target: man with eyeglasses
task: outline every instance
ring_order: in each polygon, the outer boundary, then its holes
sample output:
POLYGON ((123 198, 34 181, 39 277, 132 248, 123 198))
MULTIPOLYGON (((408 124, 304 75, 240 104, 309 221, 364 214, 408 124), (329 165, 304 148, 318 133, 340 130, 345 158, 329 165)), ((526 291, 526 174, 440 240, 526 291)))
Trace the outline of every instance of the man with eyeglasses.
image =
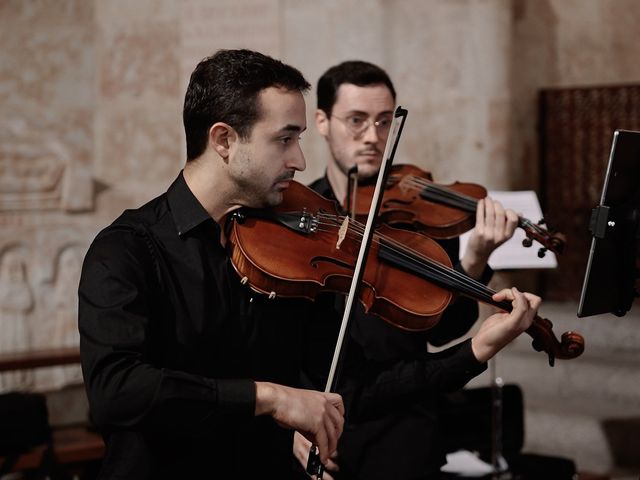
MULTIPOLYGON (((364 62, 344 62, 329 70, 319 79, 317 92, 318 106, 315 116, 317 129, 327 142, 331 154, 327 165, 326 180, 331 190, 335 199, 342 203, 347 194, 348 172, 353 166, 357 166, 359 180, 375 181, 381 162, 386 141, 392 121, 395 101, 395 91, 389 79, 387 83, 381 74, 364 62), (358 77, 358 83, 349 80, 353 77, 358 77)), ((319 185, 324 179, 320 179, 310 186, 317 190, 319 185)))
MULTIPOLYGON (((440 346, 464 335, 478 318, 478 303, 461 296, 450 305, 437 325, 426 332, 409 332, 390 325, 378 318, 358 310, 351 321, 348 339, 337 381, 337 389, 346 402, 345 426, 336 455, 326 466, 324 479, 421 479, 440 478, 440 468, 446 461, 439 437, 437 403, 439 393, 457 390, 486 369, 486 361, 523 330, 509 333, 502 329, 511 320, 492 316, 485 320, 474 337, 437 353, 428 353, 426 343, 440 346), (497 336, 488 341, 486 333, 493 330, 497 336), (483 354, 488 346, 491 352, 488 356, 483 354)), ((310 185, 315 191, 343 206, 347 195, 349 171, 356 165, 359 183, 375 182, 381 163, 394 112, 396 92, 386 72, 369 62, 347 61, 331 68, 318 80, 315 121, 319 132, 326 140, 330 153, 325 176, 310 185)), ((459 239, 442 242, 457 269, 487 284, 492 272, 486 263, 492 251, 511 237, 517 224, 517 215, 488 198, 480 202, 476 224, 464 257, 459 261, 459 239)), ((325 318, 319 318, 315 326, 315 344, 308 349, 312 353, 301 376, 308 387, 319 389, 324 387, 336 337, 325 318)), ((341 297, 324 293, 315 301, 319 308, 334 309, 337 317, 342 312, 341 297)), ((306 465, 310 443, 297 433, 294 443, 294 454, 299 464, 306 465)), ((517 292, 505 293, 523 298, 530 312, 536 309, 539 298, 517 292)))

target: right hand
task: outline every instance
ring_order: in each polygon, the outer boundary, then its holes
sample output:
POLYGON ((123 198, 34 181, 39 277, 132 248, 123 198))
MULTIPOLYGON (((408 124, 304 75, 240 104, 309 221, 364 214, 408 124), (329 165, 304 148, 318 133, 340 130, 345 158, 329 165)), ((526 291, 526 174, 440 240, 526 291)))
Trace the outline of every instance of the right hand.
POLYGON ((343 430, 344 420, 344 407, 341 395, 334 393, 328 393, 294 388, 267 382, 256 382, 256 415, 268 414, 272 416, 277 423, 283 427, 297 430, 307 439, 318 447, 320 459, 324 466, 328 464, 330 456, 336 451, 338 440, 343 430))
MULTIPOLYGON (((293 451, 294 456, 302 466, 305 472, 312 443, 301 435, 299 432, 295 432, 294 436, 293 451)), ((337 452, 335 451, 324 466, 323 480, 334 480, 332 474, 330 473, 339 471, 339 467, 335 460, 337 456, 337 452)), ((315 475, 311 477, 316 479, 315 475)))

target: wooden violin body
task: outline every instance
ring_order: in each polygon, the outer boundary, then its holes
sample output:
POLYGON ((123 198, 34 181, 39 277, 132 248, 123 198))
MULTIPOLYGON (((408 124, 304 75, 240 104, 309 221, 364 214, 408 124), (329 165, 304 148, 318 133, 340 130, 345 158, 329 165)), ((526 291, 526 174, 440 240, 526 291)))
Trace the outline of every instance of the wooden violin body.
MULTIPOLYGON (((254 289, 271 296, 315 298, 320 291, 348 292, 361 240, 362 225, 338 214, 334 203, 325 199, 297 182, 292 182, 290 188, 284 192, 283 202, 275 208, 257 210, 243 209, 233 214, 227 230, 231 260, 242 279, 254 289)), ((382 226, 376 230, 367 261, 359 298, 366 310, 401 328, 414 331, 429 329, 437 323, 456 292, 508 311, 512 308, 510 302, 496 302, 491 299, 493 291, 453 269, 446 253, 436 242, 418 233, 382 226)), ((537 317, 527 331, 534 339, 534 349, 548 353, 550 364, 555 358, 568 359, 580 355, 584 348, 584 341, 578 333, 565 332, 560 343, 553 334, 551 321, 537 317)))
MULTIPOLYGON (((386 185, 379 215, 381 221, 390 225, 417 231, 437 239, 446 239, 456 237, 474 227, 477 201, 487 196, 487 190, 479 184, 457 182, 447 185, 438 184, 433 181, 431 174, 413 165, 401 164, 392 166, 386 185)), ((527 237, 522 244, 528 248, 534 240, 543 246, 537 254, 542 258, 547 249, 560 255, 564 249, 565 239, 561 233, 549 231, 523 217, 519 217, 518 226, 524 230, 527 237)), ((356 219, 366 215, 373 191, 373 185, 363 185, 358 187, 355 197, 355 207, 356 219)))
MULTIPOLYGON (((241 277, 246 277, 255 290, 272 296, 314 298, 322 291, 348 292, 360 244, 360 237, 347 229, 342 239, 340 228, 349 217, 340 217, 333 203, 295 181, 285 193, 283 203, 270 211, 271 219, 267 220, 249 214, 243 218, 236 215, 229 237, 233 246, 231 260, 241 277), (286 226, 282 223, 290 220, 290 225, 286 226)), ((360 298, 366 310, 402 328, 410 330, 425 330, 435 325, 453 296, 451 292, 411 273, 394 268, 379 258, 385 242, 379 241, 381 234, 405 243, 408 247, 451 267, 449 256, 435 241, 410 232, 382 226, 377 232, 365 270, 360 298)))
MULTIPOLYGON (((411 165, 392 166, 391 173, 387 182, 379 215, 381 221, 389 225, 401 228, 406 228, 423 233, 432 238, 443 239, 454 238, 473 228, 476 216, 465 210, 426 199, 421 196, 421 186, 415 182, 416 177, 422 179, 426 182, 434 183, 431 174, 411 165)), ((442 187, 459 195, 468 196, 477 200, 487 197, 487 190, 482 186, 477 184, 456 182, 442 187)), ((371 185, 358 186, 356 198, 356 216, 366 215, 373 190, 371 185)))

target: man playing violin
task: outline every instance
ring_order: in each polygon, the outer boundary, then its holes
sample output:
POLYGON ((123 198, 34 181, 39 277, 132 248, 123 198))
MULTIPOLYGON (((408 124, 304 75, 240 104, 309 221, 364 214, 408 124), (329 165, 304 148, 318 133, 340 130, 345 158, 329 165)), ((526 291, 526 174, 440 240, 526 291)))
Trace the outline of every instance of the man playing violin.
POLYGON ((303 325, 312 302, 271 300, 255 295, 234 271, 225 248, 224 217, 241 206, 260 208, 278 205, 295 172, 306 168, 298 137, 306 128, 304 93, 310 86, 299 71, 272 58, 246 50, 222 50, 200 62, 192 74, 186 94, 183 114, 187 148, 186 166, 166 192, 138 209, 128 210, 96 236, 85 258, 79 289, 79 323, 83 372, 93 420, 103 433, 107 448, 100 478, 136 479, 189 478, 252 478, 264 474, 271 478, 289 477, 293 429, 318 446, 324 463, 335 450, 343 425, 343 405, 340 395, 296 388, 303 343, 303 325))
MULTIPOLYGON (((323 478, 362 479, 408 479, 439 478, 440 467, 446 462, 438 437, 437 399, 439 393, 457 390, 486 369, 486 362, 530 324, 540 302, 539 297, 513 289, 499 292, 500 299, 512 299, 517 307, 510 315, 498 314, 486 319, 474 337, 438 353, 427 353, 426 342, 440 346, 464 335, 477 320, 478 302, 462 297, 452 303, 436 326, 425 332, 408 332, 392 326, 376 317, 359 312, 353 318, 341 374, 338 380, 338 391, 343 395, 347 409, 345 429, 335 456, 329 462, 323 478)), ((394 87, 385 71, 367 62, 348 61, 331 68, 318 80, 318 104, 315 119, 319 133, 325 138, 330 152, 325 176, 310 185, 317 192, 344 205, 347 196, 348 172, 356 165, 359 183, 375 182, 392 121, 396 95, 394 87)), ((465 254, 459 261, 459 239, 441 242, 458 270, 486 284, 493 273, 486 264, 492 252, 512 236, 518 221, 517 215, 489 197, 478 202, 476 221, 465 254)), ((323 387, 329 360, 319 356, 308 363, 303 375, 310 386, 323 387)), ((306 465, 310 442, 296 434, 293 453, 301 465, 306 465)), ((332 337, 323 332, 327 324, 318 322, 316 341, 332 337)), ((339 304, 333 295, 325 295, 316 302, 325 305, 339 304)), ((309 350, 320 352, 327 350, 318 344, 309 350)))

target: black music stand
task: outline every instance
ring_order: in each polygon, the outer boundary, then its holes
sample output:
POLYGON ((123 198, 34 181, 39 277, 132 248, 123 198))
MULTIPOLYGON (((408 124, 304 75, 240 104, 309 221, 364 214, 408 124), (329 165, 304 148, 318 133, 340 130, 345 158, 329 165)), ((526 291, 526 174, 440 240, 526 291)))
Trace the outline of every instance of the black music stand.
POLYGON ((583 317, 605 313, 613 313, 618 316, 623 316, 629 311, 634 299, 638 294, 635 289, 635 283, 639 273, 637 264, 640 252, 640 132, 623 130, 615 130, 600 203, 592 212, 590 228, 593 237, 577 315, 583 317))

